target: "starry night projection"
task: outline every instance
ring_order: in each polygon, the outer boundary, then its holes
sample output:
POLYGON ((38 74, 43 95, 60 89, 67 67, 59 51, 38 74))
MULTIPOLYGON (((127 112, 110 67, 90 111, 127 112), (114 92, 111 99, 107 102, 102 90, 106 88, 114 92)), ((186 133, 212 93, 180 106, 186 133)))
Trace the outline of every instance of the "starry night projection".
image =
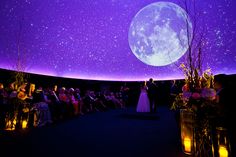
MULTIPOLYGON (((100 80, 135 81, 146 80, 151 77, 157 80, 179 79, 184 77, 179 65, 186 60, 186 39, 185 35, 186 29, 183 23, 184 19, 188 16, 182 7, 179 0, 160 1, 154 0, 57 0, 2 0, 0 6, 0 68, 14 70, 19 55, 25 71, 32 73, 72 78, 100 80)), ((203 58, 203 68, 211 67, 213 74, 225 73, 226 74, 236 74, 236 17, 233 12, 236 8, 236 1, 232 0, 200 0, 196 2, 196 7, 199 14, 198 19, 198 26, 204 28, 206 33, 206 38, 204 39, 203 58)), ((191 17, 188 18, 189 22, 191 23, 191 17)))

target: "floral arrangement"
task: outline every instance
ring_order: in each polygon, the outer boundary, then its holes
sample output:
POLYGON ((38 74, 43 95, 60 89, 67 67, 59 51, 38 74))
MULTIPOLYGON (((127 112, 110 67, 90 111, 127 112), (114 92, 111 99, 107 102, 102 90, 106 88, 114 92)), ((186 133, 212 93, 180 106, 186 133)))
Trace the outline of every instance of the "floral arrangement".
POLYGON ((188 68, 183 64, 179 65, 183 70, 185 77, 185 84, 182 88, 182 93, 176 96, 174 103, 173 101, 172 109, 176 109, 185 108, 193 110, 197 110, 200 108, 212 106, 216 97, 216 92, 213 88, 213 85, 214 77, 209 68, 205 70, 201 75, 198 69, 196 68, 192 70, 188 68))
MULTIPOLYGON (((184 113, 189 113, 193 116, 191 120, 185 117, 180 120, 181 128, 181 134, 186 135, 188 132, 191 136, 192 144, 195 143, 191 152, 196 156, 209 156, 210 153, 211 155, 212 145, 211 141, 212 139, 211 128, 211 124, 209 120, 217 116, 217 107, 215 99, 216 99, 216 92, 213 87, 214 77, 209 68, 204 71, 205 72, 200 72, 199 68, 195 67, 188 68, 183 64, 180 65, 184 73, 185 77, 185 83, 182 89, 182 93, 178 94, 175 99, 173 103, 171 108, 175 110, 179 109, 183 109, 184 113), (191 129, 192 126, 193 130, 189 130, 187 131, 183 129, 189 129, 184 125, 187 125, 184 121, 188 121, 188 124, 191 129)), ((186 146, 183 140, 183 146, 186 146)))

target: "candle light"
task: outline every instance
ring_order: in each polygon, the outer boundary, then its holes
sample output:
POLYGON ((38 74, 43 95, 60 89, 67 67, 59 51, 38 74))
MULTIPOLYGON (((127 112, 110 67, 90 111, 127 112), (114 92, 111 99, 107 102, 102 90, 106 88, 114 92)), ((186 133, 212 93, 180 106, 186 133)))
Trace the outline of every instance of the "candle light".
POLYGON ((24 119, 22 123, 22 127, 24 130, 27 126, 27 121, 25 120, 24 119))
POLYGON ((13 126, 12 130, 15 130, 16 122, 16 117, 13 121, 13 126))
POLYGON ((15 130, 16 120, 15 118, 12 122, 12 120, 7 121, 6 125, 6 129, 4 130, 15 130))
POLYGON ((180 119, 181 133, 181 137, 182 149, 184 153, 189 155, 193 155, 194 151, 194 138, 193 122, 194 122, 193 117, 193 112, 190 112, 184 109, 183 109, 181 110, 180 111, 180 119))
POLYGON ((225 146, 220 145, 219 148, 219 157, 228 157, 228 152, 225 146))
POLYGON ((11 126, 10 128, 11 124, 11 120, 7 121, 6 125, 6 129, 4 130, 11 130, 11 126))
POLYGON ((218 157, 226 157, 231 156, 231 152, 229 140, 228 133, 227 129, 223 127, 217 127, 216 129, 217 145, 215 146, 216 150, 214 150, 218 153, 218 157))
POLYGON ((184 140, 184 149, 185 151, 190 153, 191 151, 191 139, 189 137, 185 137, 184 140))

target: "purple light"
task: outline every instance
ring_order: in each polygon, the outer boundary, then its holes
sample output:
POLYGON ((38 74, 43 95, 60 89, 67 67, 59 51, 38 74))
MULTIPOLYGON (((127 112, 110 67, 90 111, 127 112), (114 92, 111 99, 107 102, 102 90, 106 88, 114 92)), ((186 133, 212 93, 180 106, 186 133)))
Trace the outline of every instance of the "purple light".
MULTIPOLYGON (((132 20, 138 11, 149 4, 157 1, 153 0, 138 0, 134 1, 120 0, 113 0, 109 1, 99 0, 90 1, 82 0, 73 1, 59 0, 27 0, 23 1, 13 0, 2 0, 0 7, 0 68, 7 69, 12 69, 16 65, 17 55, 17 40, 20 39, 20 48, 23 60, 27 63, 25 69, 26 72, 55 76, 74 78, 98 80, 137 81, 146 80, 151 77, 157 80, 161 80, 178 79, 183 78, 183 74, 177 65, 184 61, 185 55, 173 64, 160 67, 150 66, 138 60, 129 47, 128 38, 129 28, 132 20), (16 35, 21 32, 20 38, 16 35), (22 29, 20 30, 20 24, 22 29)), ((205 48, 203 53, 204 61, 204 68, 210 67, 214 74, 222 73, 229 74, 236 74, 236 54, 235 50, 236 44, 236 17, 234 14, 236 3, 234 0, 218 0, 214 1, 208 0, 199 0, 196 5, 200 10, 201 16, 204 21, 200 21, 200 26, 205 26, 207 34, 207 39, 205 48)), ((168 1, 178 4, 176 0, 168 1)))

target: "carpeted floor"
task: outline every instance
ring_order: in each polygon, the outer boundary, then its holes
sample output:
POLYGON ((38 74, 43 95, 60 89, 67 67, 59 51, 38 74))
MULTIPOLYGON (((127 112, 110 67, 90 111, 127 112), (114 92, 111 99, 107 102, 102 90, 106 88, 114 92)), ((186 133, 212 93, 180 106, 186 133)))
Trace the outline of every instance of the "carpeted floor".
POLYGON ((111 110, 104 112, 93 113, 78 117, 55 124, 31 130, 24 130, 20 133, 0 133, 1 140, 0 145, 0 156, 5 156, 9 157, 14 156, 47 157, 47 156, 54 157, 101 157, 180 157, 184 156, 181 151, 176 122, 175 123, 174 113, 170 111, 167 107, 159 107, 158 112, 154 114, 146 113, 136 113, 134 108, 131 107, 127 109, 111 110))

